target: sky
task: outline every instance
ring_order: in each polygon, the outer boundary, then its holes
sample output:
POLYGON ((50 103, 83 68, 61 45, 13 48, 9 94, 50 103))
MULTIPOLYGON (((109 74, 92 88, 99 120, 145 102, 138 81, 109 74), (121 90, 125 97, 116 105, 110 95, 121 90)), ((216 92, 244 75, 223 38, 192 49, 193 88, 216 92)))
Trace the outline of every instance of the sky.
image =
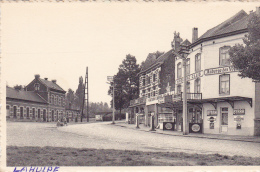
POLYGON ((40 74, 41 78, 56 79, 58 84, 66 91, 70 88, 76 92, 80 75, 85 79, 86 67, 88 67, 89 77, 89 102, 110 102, 111 98, 107 93, 109 86, 107 83, 107 76, 111 76, 116 74, 119 66, 128 54, 135 55, 138 64, 145 60, 148 54, 158 50, 166 52, 171 49, 171 43, 175 31, 179 32, 183 40, 187 39, 191 41, 192 27, 198 27, 199 37, 209 29, 217 25, 242 10, 248 13, 260 5, 260 2, 202 2, 198 3, 190 2, 163 2, 159 3, 131 2, 92 2, 88 3, 74 2, 70 3, 38 2, 39 3, 1 3, 1 47, 2 81, 6 81, 9 86, 20 85, 28 85, 34 78, 34 74, 40 74))

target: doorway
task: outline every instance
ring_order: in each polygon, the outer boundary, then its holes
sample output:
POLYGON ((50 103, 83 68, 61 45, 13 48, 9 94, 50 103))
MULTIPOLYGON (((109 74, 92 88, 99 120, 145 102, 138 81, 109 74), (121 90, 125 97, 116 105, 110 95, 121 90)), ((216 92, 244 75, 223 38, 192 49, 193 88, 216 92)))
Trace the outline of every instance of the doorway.
POLYGON ((228 131, 228 107, 222 107, 224 108, 220 108, 221 115, 220 116, 221 120, 220 118, 221 124, 220 129, 220 133, 227 133, 228 131))

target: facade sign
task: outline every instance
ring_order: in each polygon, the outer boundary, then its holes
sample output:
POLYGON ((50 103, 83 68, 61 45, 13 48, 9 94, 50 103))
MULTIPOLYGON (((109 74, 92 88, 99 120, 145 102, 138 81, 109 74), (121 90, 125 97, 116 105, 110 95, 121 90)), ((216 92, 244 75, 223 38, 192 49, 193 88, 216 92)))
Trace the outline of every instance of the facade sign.
POLYGON ((189 132, 192 133, 202 133, 202 123, 189 123, 189 132))
POLYGON ((217 116, 217 110, 207 110, 207 116, 217 116))
POLYGON ((209 127, 210 125, 210 129, 214 129, 214 123, 212 122, 210 122, 209 127))
POLYGON ((113 82, 113 80, 114 76, 107 76, 107 81, 109 82, 113 82))
POLYGON ((234 115, 245 115, 245 109, 234 109, 233 114, 234 115))
POLYGON ((242 123, 238 122, 236 128, 237 129, 241 129, 241 124, 242 123))
POLYGON ((216 116, 210 116, 212 117, 208 117, 208 121, 212 123, 215 122, 216 122, 216 116))
MULTIPOLYGON (((203 75, 203 70, 199 71, 201 72, 197 72, 186 76, 186 81, 188 81, 196 79, 199 77, 202 77, 203 75)), ((183 83, 183 78, 184 77, 180 78, 176 80, 175 79, 175 84, 178 84, 176 85, 183 83)))
POLYGON ((234 122, 242 122, 240 121, 244 120, 244 116, 234 116, 234 122))
POLYGON ((233 72, 235 72, 239 71, 232 66, 227 66, 229 67, 223 67, 215 68, 205 69, 204 71, 204 75, 210 75, 221 74, 233 72))
POLYGON ((163 130, 172 130, 173 132, 174 128, 175 123, 173 122, 163 122, 163 130))

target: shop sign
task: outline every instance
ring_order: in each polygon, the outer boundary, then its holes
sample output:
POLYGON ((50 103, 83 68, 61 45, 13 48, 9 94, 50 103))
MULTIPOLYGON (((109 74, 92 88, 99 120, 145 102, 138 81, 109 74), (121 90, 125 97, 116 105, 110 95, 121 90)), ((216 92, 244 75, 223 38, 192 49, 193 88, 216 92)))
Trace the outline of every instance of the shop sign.
POLYGON ((175 123, 173 122, 163 122, 163 130, 174 130, 174 127, 175 123))
POLYGON ((210 123, 216 122, 216 117, 212 116, 208 118, 208 121, 212 122, 210 123))
POLYGON ((234 115, 245 115, 245 109, 234 109, 233 114, 234 115))
POLYGON ((210 122, 209 127, 210 125, 210 129, 214 129, 214 123, 212 122, 210 122))
POLYGON ((240 122, 240 121, 244 120, 244 116, 234 116, 234 122, 240 122))
POLYGON ((200 126, 198 124, 194 124, 193 126, 192 124, 192 131, 197 132, 200 130, 200 126))
POLYGON ((241 124, 242 123, 238 122, 236 128, 237 129, 241 129, 241 124))
MULTIPOLYGON (((201 72, 197 72, 186 76, 186 81, 194 80, 195 79, 199 77, 202 77, 203 75, 203 70, 199 71, 201 72)), ((175 81, 175 82, 177 85, 183 83, 183 78, 183 77, 176 80, 175 81)))
POLYGON ((217 116, 217 110, 207 110, 207 116, 217 116))
POLYGON ((233 67, 235 66, 229 66, 227 67, 223 67, 215 68, 205 69, 204 71, 204 75, 211 75, 220 74, 233 72, 237 72, 238 70, 233 67))

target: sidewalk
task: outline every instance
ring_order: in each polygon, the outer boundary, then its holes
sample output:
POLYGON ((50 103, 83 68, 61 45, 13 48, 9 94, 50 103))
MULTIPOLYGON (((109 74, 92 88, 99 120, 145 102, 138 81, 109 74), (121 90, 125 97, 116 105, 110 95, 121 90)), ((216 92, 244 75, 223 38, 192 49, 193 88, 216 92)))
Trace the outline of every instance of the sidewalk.
POLYGON ((193 137, 210 139, 227 140, 236 141, 251 142, 260 143, 260 137, 254 136, 238 136, 234 135, 208 134, 190 133, 187 135, 183 135, 183 133, 179 131, 165 131, 161 129, 156 129, 156 131, 150 131, 150 127, 146 127, 143 123, 138 126, 141 128, 137 129, 135 124, 129 124, 124 121, 116 121, 116 124, 114 125, 118 126, 141 131, 167 135, 174 136, 189 137, 193 137))

